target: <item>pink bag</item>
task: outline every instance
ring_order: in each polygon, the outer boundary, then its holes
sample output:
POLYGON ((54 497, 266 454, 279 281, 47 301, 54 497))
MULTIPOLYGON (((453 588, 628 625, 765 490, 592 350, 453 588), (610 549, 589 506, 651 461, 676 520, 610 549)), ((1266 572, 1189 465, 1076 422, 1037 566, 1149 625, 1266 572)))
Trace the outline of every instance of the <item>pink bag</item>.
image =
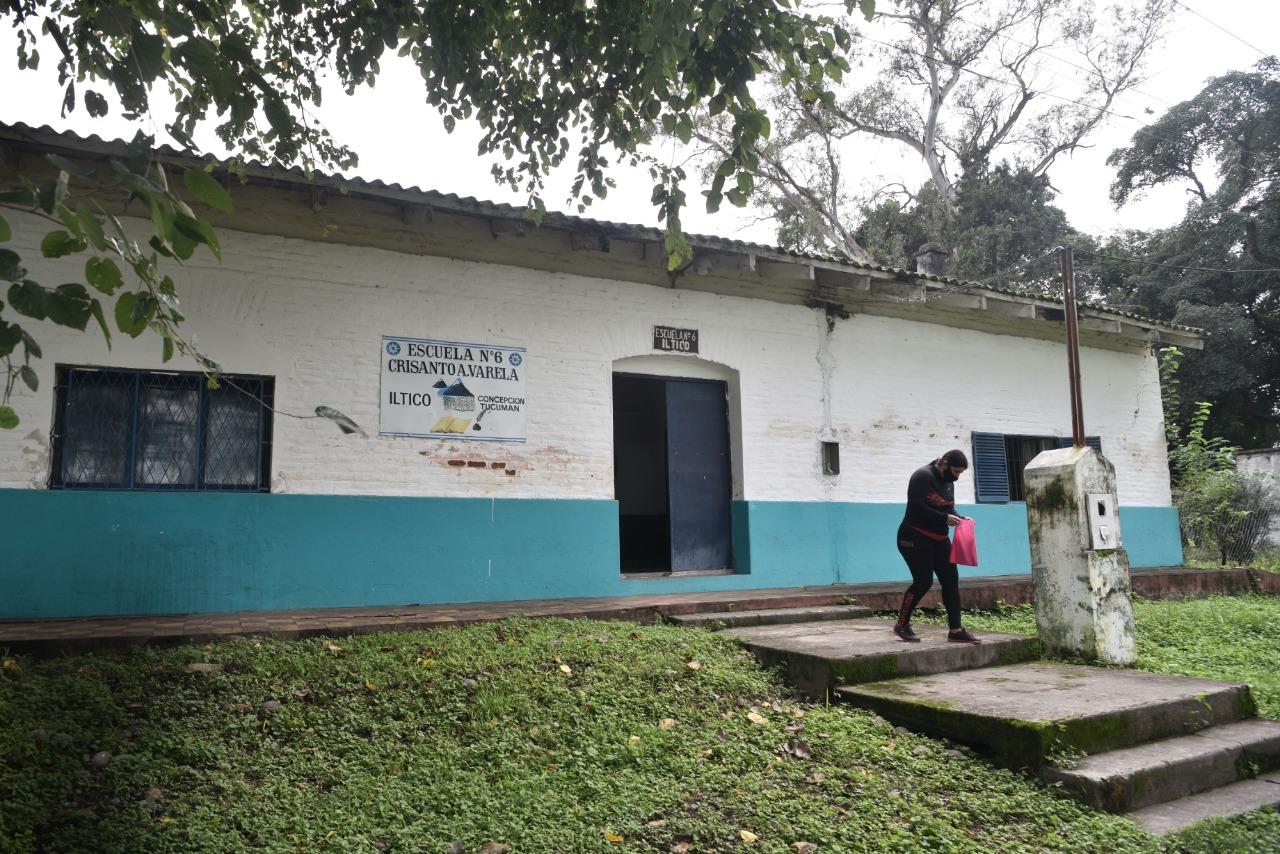
POLYGON ((977 567, 978 563, 977 550, 974 519, 963 518, 960 524, 956 526, 950 556, 951 562, 960 565, 977 567))

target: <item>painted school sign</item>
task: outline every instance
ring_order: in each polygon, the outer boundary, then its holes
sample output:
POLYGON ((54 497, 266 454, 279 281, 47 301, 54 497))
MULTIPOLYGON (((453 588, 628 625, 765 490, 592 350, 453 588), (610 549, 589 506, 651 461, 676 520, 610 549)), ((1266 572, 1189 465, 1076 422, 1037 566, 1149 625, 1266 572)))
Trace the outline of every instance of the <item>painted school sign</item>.
POLYGON ((523 442, 526 438, 525 349, 507 346, 385 336, 381 342, 380 435, 523 442))

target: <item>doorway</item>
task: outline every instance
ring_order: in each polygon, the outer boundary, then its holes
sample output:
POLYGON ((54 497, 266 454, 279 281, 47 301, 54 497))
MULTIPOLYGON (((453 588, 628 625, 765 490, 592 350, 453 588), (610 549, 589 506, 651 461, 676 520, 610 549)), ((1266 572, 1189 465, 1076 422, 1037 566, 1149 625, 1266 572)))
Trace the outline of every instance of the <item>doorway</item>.
POLYGON ((620 562, 624 574, 732 570, 731 510, 732 478, 726 382, 617 374, 613 375, 615 495, 619 504, 620 562))

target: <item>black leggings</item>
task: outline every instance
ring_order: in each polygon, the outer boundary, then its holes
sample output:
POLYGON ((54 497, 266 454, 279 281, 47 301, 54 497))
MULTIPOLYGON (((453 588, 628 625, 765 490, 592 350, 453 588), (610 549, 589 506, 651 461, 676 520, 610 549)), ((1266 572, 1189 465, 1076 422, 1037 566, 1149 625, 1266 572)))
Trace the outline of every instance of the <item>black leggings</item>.
POLYGON ((957 565, 950 562, 950 539, 936 541, 903 524, 898 530, 897 539, 899 552, 907 563, 914 582, 905 594, 899 617, 899 623, 909 623, 912 612, 932 586, 934 573, 938 578, 950 628, 957 629, 962 627, 957 565))

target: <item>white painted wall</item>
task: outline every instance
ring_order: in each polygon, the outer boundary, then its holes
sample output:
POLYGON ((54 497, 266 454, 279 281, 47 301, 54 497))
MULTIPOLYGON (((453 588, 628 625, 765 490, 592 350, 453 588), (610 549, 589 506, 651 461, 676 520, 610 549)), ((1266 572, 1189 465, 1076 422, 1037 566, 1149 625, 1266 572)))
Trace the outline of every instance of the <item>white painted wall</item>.
MULTIPOLYGON (((867 315, 837 322, 829 334, 826 318, 804 307, 518 268, 223 231, 224 263, 192 262, 177 274, 190 334, 229 371, 275 376, 277 407, 305 415, 321 403, 338 408, 358 421, 373 438, 342 436, 328 421, 275 418, 272 488, 276 492, 609 499, 612 495, 611 370, 620 359, 629 370, 731 379, 737 399, 735 496, 761 500, 901 501, 909 472, 952 446, 968 450, 970 430, 1058 434, 1069 430, 1064 349, 1045 342, 867 315), (527 346, 528 437, 526 445, 377 437, 380 338, 384 334, 527 346), (701 360, 652 352, 653 324, 700 329, 701 360), (819 441, 832 435, 842 440, 842 476, 820 475, 819 441), (457 459, 502 461, 504 469, 450 467, 457 459)), ((1083 356, 1086 421, 1116 466, 1122 504, 1169 504, 1156 365, 1152 358, 1090 349, 1083 356)), ((39 393, 18 392, 15 403, 23 423, 16 431, 0 431, 0 487, 42 487, 47 481, 54 363, 160 369, 160 342, 152 334, 131 341, 118 334, 110 352, 94 329, 82 334, 36 323, 45 358, 37 363, 42 383, 39 393)), ((38 229, 18 222, 17 248, 45 281, 75 281, 83 261, 38 261, 38 229)), ((960 482, 957 499, 972 500, 972 478, 960 482)), ((170 369, 192 369, 176 359, 170 369)))

